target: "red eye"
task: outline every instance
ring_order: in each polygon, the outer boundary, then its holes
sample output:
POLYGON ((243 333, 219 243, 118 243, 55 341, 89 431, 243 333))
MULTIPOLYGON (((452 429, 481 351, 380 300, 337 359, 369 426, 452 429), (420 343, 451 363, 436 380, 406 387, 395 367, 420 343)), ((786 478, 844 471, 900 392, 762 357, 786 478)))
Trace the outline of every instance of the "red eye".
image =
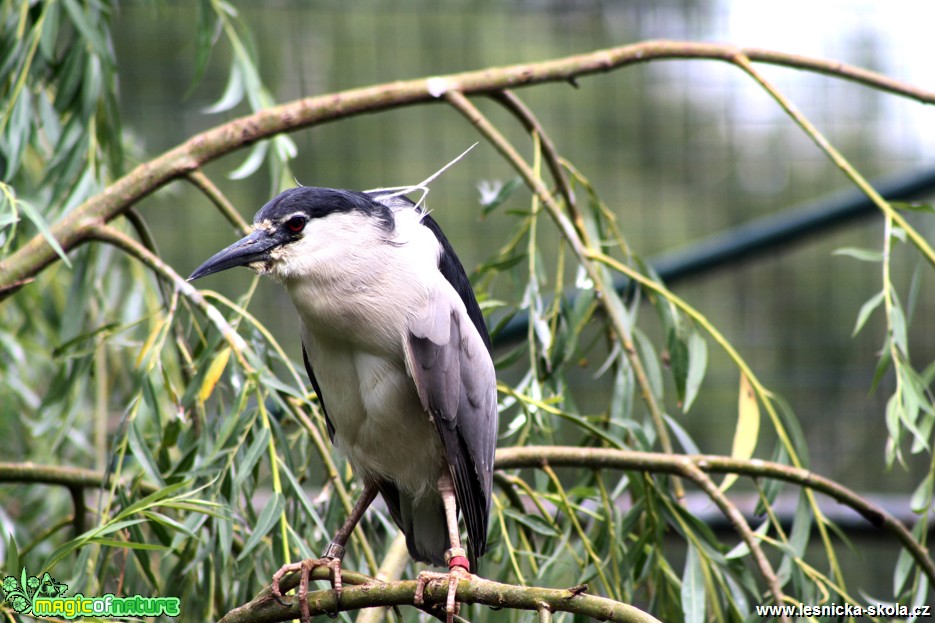
POLYGON ((304 228, 306 224, 306 218, 297 215, 292 217, 286 221, 285 225, 288 230, 293 233, 297 233, 301 232, 304 228))

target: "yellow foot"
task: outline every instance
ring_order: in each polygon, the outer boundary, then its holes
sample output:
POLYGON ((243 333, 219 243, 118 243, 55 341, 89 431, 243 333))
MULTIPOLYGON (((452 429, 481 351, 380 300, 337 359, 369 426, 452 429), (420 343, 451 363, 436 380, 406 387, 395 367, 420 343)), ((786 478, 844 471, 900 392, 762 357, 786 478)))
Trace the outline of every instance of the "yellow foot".
MULTIPOLYGON (((282 578, 286 575, 296 571, 300 572, 300 581, 296 597, 299 601, 301 619, 301 623, 309 623, 311 617, 307 600, 310 575, 316 567, 328 567, 331 571, 331 581, 332 587, 335 592, 336 604, 339 604, 343 588, 341 570, 341 558, 325 556, 320 559, 306 559, 300 562, 285 564, 274 574, 271 584, 271 590, 276 600, 282 605, 291 605, 282 601, 282 595, 279 584, 282 578)), ((335 617, 337 612, 330 616, 335 617)))
POLYGON ((456 601, 456 594, 458 583, 461 579, 470 579, 472 574, 461 566, 453 566, 450 571, 446 573, 442 573, 427 571, 420 572, 417 581, 417 588, 414 597, 414 603, 419 606, 424 605, 424 592, 427 585, 433 582, 448 582, 448 591, 445 610, 447 623, 453 623, 454 616, 458 613, 459 605, 456 601))

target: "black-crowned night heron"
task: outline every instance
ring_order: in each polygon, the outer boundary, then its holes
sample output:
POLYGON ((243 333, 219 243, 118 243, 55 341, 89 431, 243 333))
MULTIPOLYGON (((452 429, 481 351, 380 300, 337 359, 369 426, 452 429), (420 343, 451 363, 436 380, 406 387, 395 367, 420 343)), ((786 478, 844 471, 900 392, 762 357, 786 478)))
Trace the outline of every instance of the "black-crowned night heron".
POLYGON ((189 277, 189 281, 240 265, 273 278, 285 287, 301 319, 301 336, 306 368, 323 410, 332 441, 363 481, 363 493, 352 512, 320 559, 286 565, 273 577, 274 592, 279 596, 278 580, 288 571, 302 571, 299 595, 306 620, 308 574, 317 564, 330 566, 335 590, 341 589, 340 563, 348 536, 379 491, 394 521, 405 534, 408 551, 415 560, 449 568, 448 616, 452 616, 457 578, 471 572, 467 554, 461 545, 457 511, 464 516, 471 554, 478 557, 485 552, 497 426, 496 382, 487 329, 464 269, 438 225, 426 211, 398 193, 301 187, 282 192, 256 213, 252 233, 210 258, 189 277))

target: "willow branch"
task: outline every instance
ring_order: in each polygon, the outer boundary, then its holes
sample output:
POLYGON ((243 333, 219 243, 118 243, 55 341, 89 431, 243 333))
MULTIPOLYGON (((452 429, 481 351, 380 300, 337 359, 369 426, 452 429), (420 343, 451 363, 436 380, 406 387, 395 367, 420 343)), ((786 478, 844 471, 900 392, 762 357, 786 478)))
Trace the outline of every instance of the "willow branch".
POLYGON ((559 191, 565 200, 566 206, 581 236, 586 237, 586 230, 582 219, 578 211, 575 197, 557 150, 551 138, 534 114, 516 94, 509 90, 504 90, 493 95, 493 99, 500 103, 516 117, 528 132, 537 134, 540 138, 541 150, 547 165, 559 191))
MULTIPOLYGON (((70 488, 77 487, 86 488, 105 489, 110 486, 110 475, 99 471, 76 467, 40 465, 29 463, 0 462, 0 483, 28 483, 52 485, 58 485, 70 488)), ((157 491, 158 487, 143 481, 134 484, 142 494, 148 495, 157 491)), ((120 482, 121 486, 128 486, 131 479, 125 478, 120 482)))
POLYGON ((223 193, 211 180, 203 171, 199 169, 191 172, 186 176, 188 180, 206 196, 217 208, 228 222, 242 234, 245 235, 249 233, 250 226, 237 211, 232 204, 223 193))
MULTIPOLYGON (((275 135, 317 125, 338 119, 422 103, 437 102, 443 93, 454 90, 467 94, 484 94, 550 82, 573 82, 579 77, 610 71, 633 64, 665 59, 704 59, 735 63, 741 57, 758 62, 806 70, 842 78, 925 103, 935 103, 935 93, 867 70, 837 62, 772 51, 698 42, 648 41, 542 62, 515 65, 413 80, 394 82, 302 99, 244 116, 198 134, 162 155, 139 166, 78 207, 52 226, 51 233, 66 252, 87 241, 92 227, 110 221, 171 180, 188 175, 224 155, 275 135)), ((9 296, 58 257, 41 235, 37 235, 0 263, 0 297, 9 296)))
MULTIPOLYGON (((698 485, 718 507, 731 523, 749 549, 754 562, 759 570, 765 581, 776 605, 784 605, 785 599, 781 584, 764 552, 756 535, 738 509, 714 483, 709 476, 698 467, 690 458, 682 462, 682 473, 698 485)), ((783 613, 779 619, 788 622, 788 617, 783 613)))
MULTIPOLYGON (((598 620, 626 623, 658 623, 657 619, 635 607, 605 598, 587 594, 584 586, 563 589, 517 586, 495 582, 474 576, 459 581, 456 598, 462 603, 487 605, 491 607, 527 610, 537 612, 546 609, 552 612, 567 612, 598 620)), ((384 583, 344 571, 345 586, 338 604, 332 588, 308 594, 309 611, 312 616, 340 611, 351 611, 363 608, 412 605, 417 585, 415 580, 384 583)), ((299 603, 295 600, 288 606, 279 605, 268 588, 251 601, 227 613, 218 623, 271 623, 292 620, 299 617, 299 603)), ((426 605, 443 605, 447 596, 447 583, 432 582, 426 588, 424 595, 426 605)), ((328 569, 318 568, 312 572, 312 579, 327 580, 331 577, 328 569)))
POLYGON ((736 64, 755 80, 780 106, 784 111, 850 180, 856 186, 870 199, 879 210, 904 230, 915 245, 931 264, 935 267, 935 252, 922 235, 909 224, 907 220, 866 181, 840 152, 828 141, 798 108, 750 64, 752 59, 741 53, 735 60, 736 64))
POLYGON ((823 494, 853 509, 873 525, 892 534, 910 554, 931 582, 935 582, 935 564, 926 549, 915 540, 911 532, 903 523, 883 509, 862 497, 846 486, 802 468, 758 459, 745 460, 715 455, 673 455, 625 450, 552 446, 498 448, 495 465, 497 469, 538 468, 545 462, 554 467, 628 470, 653 473, 665 473, 690 477, 685 465, 691 464, 704 473, 735 474, 744 476, 769 478, 791 483, 823 494))

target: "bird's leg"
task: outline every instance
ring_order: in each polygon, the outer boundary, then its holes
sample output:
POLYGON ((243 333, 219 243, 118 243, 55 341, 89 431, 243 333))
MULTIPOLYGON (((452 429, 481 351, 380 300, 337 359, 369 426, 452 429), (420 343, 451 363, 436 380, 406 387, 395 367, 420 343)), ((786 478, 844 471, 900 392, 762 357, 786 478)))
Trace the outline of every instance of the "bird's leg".
POLYGON ((448 584, 448 592, 446 602, 446 623, 452 623, 459 606, 455 600, 458 583, 461 579, 471 578, 470 566, 465 550, 461 545, 454 484, 449 472, 446 469, 438 479, 438 489, 442 499, 448 533, 450 548, 445 553, 445 559, 449 567, 449 573, 439 573, 424 571, 419 574, 418 582, 414 599, 415 605, 422 605, 424 601, 424 591, 427 584, 433 581, 447 580, 448 584))
POLYGON ((282 601, 282 595, 279 585, 280 580, 287 574, 296 571, 301 573, 297 597, 300 603, 301 621, 307 623, 311 619, 307 600, 309 577, 314 568, 324 566, 330 569, 332 586, 336 596, 336 604, 339 604, 343 587, 341 571, 341 564, 345 551, 345 546, 353 530, 377 494, 377 486, 367 482, 361 495, 348 517, 327 547, 320 559, 307 559, 297 563, 289 563, 282 566, 273 576, 271 589, 275 599, 282 605, 289 605, 282 601))

